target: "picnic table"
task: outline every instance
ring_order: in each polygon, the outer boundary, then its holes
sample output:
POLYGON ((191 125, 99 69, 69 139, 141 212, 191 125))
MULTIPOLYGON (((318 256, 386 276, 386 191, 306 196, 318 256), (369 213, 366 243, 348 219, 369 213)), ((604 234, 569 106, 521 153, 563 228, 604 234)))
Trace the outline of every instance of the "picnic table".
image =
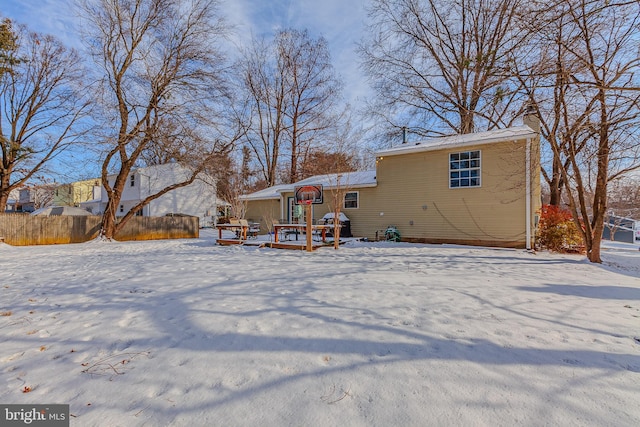
MULTIPOLYGON (((274 236, 276 244, 279 240, 279 233, 284 231, 285 232, 293 230, 297 234, 298 230, 303 231, 307 230, 307 224, 303 223, 292 223, 286 224, 279 223, 273 224, 274 230, 274 236)), ((311 227, 313 231, 311 232, 319 231, 323 242, 326 242, 326 231, 334 228, 334 224, 312 224, 311 227)))
POLYGON ((247 240, 247 233, 249 228, 249 224, 244 224, 237 222, 239 223, 230 223, 216 224, 216 228, 218 229, 219 233, 219 239, 222 239, 222 230, 228 230, 235 231, 238 236, 241 240, 247 240))

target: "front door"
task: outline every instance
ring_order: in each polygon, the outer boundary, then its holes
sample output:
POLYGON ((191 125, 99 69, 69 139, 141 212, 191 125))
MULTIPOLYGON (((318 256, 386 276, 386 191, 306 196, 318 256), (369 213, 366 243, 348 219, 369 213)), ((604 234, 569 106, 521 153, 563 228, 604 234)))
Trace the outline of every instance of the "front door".
MULTIPOLYGON (((295 204, 295 197, 288 197, 287 223, 306 223, 306 210, 305 206, 295 204)), ((313 216, 313 204, 312 206, 312 218, 313 216)))

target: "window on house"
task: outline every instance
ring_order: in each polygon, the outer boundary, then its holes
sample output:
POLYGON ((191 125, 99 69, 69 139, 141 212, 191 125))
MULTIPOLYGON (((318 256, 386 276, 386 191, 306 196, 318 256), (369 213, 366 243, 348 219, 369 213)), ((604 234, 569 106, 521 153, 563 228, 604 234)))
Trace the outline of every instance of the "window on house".
POLYGON ((130 178, 130 186, 133 187, 135 186, 135 175, 131 175, 130 178))
POLYGON ((359 195, 358 192, 347 192, 346 194, 345 192, 344 203, 344 208, 347 209, 354 208, 358 208, 359 195))
POLYGON ((450 154, 449 168, 450 180, 450 188, 471 187, 479 187, 481 184, 481 162, 480 151, 478 150, 450 154))
POLYGON ((119 209, 122 214, 124 211, 124 206, 122 205, 121 204, 119 209))

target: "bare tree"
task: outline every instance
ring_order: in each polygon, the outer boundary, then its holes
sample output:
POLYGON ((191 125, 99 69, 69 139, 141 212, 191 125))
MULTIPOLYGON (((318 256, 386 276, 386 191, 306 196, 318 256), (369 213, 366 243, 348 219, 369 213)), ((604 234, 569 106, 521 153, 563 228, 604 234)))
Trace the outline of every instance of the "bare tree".
POLYGON ((90 50, 103 74, 101 98, 103 108, 102 115, 105 128, 102 139, 107 151, 102 166, 102 184, 108 196, 108 202, 103 216, 101 236, 111 240, 129 218, 151 201, 172 190, 191 184, 206 167, 209 160, 231 143, 215 125, 224 87, 222 59, 217 43, 226 31, 223 21, 219 18, 216 0, 83 0, 83 4, 88 30, 86 39, 90 50), (153 151, 158 155, 158 161, 173 160, 191 169, 191 174, 187 178, 146 197, 117 222, 116 215, 127 177, 146 150, 153 151), (113 170, 115 177, 111 184, 108 177, 113 170))
POLYGON ((0 77, 6 72, 11 72, 12 66, 21 61, 15 56, 18 45, 17 36, 13 30, 13 25, 10 19, 4 19, 0 24, 0 77))
MULTIPOLYGON (((562 195, 565 185, 563 171, 569 168, 569 160, 561 154, 566 150, 571 139, 584 124, 585 110, 573 106, 584 106, 583 94, 571 80, 570 76, 586 72, 585 64, 579 61, 568 60, 572 51, 579 49, 579 40, 571 37, 570 17, 567 12, 568 2, 557 2, 552 8, 545 2, 533 1, 522 12, 518 25, 531 35, 526 53, 512 63, 514 74, 519 79, 528 98, 529 108, 538 115, 541 125, 539 130, 543 141, 548 142, 547 149, 542 152, 542 174, 549 191, 549 204, 558 206, 564 203, 562 195)), ((580 151, 584 146, 575 146, 580 151)))
POLYGON ((333 218, 332 217, 333 225, 334 249, 339 249, 339 242, 341 234, 341 223, 340 218, 345 196, 350 187, 349 184, 349 173, 336 173, 334 181, 331 185, 330 195, 331 199, 330 206, 332 208, 333 218))
POLYGON ((626 177, 611 182, 608 191, 609 199, 608 206, 612 214, 623 217, 631 218, 640 221, 640 178, 626 177))
POLYGON ((50 206, 53 202, 55 195, 55 191, 58 186, 55 182, 48 182, 47 178, 42 176, 38 178, 39 183, 27 186, 28 189, 32 196, 33 200, 34 209, 38 209, 50 206))
POLYGON ((364 132, 361 126, 354 126, 354 121, 349 112, 348 106, 341 118, 340 125, 327 130, 325 133, 326 140, 332 142, 323 146, 310 146, 300 161, 298 172, 298 179, 304 179, 314 175, 319 175, 353 171, 360 170, 364 165, 361 140, 364 132))
POLYGON ((242 146, 242 160, 239 168, 237 162, 230 155, 226 156, 223 160, 224 167, 221 167, 217 174, 220 185, 218 187, 218 195, 229 204, 232 216, 238 218, 245 218, 247 206, 247 202, 240 197, 251 192, 250 189, 251 172, 249 166, 251 151, 247 146, 242 146))
POLYGON ((527 31, 516 31, 515 23, 522 0, 373 0, 369 9, 371 35, 359 46, 365 69, 373 81, 378 96, 369 111, 395 133, 405 126, 410 132, 422 136, 471 133, 478 128, 487 129, 511 124, 520 115, 523 104, 519 90, 519 82, 511 75, 511 63, 528 37, 527 31))
POLYGON ((243 219, 244 220, 247 208, 247 202, 240 197, 246 194, 246 187, 242 185, 243 184, 239 173, 232 174, 223 194, 224 200, 228 202, 230 206, 230 215, 236 218, 243 219))
POLYGON ((300 179, 304 179, 316 175, 356 171, 359 165, 358 160, 354 153, 333 152, 327 152, 320 149, 314 149, 306 157, 305 161, 300 166, 300 179))
POLYGON ((77 52, 67 49, 56 38, 31 32, 25 26, 19 26, 15 29, 6 19, 0 27, 0 147, 1 151, 0 178, 0 206, 5 206, 11 191, 26 184, 34 175, 40 172, 57 156, 81 139, 86 129, 82 121, 90 107, 85 95, 87 91, 82 86, 83 67, 77 52))
POLYGON ((295 182, 299 180, 298 165, 313 144, 320 142, 328 143, 325 139, 327 132, 335 128, 340 121, 340 116, 336 111, 336 107, 343 84, 337 78, 331 62, 327 41, 321 37, 315 40, 310 37, 307 31, 288 30, 278 34, 276 40, 279 52, 286 66, 287 73, 285 77, 290 89, 288 96, 288 105, 285 113, 288 123, 289 144, 287 144, 289 155, 289 171, 288 182, 295 182))
POLYGON ((637 35, 640 30, 640 3, 627 1, 561 0, 554 3, 554 8, 550 14, 546 2, 532 2, 532 8, 539 7, 537 24, 539 37, 553 37, 554 55, 546 57, 554 63, 549 74, 551 83, 545 91, 544 83, 529 89, 530 98, 543 118, 548 117, 543 123, 543 134, 553 153, 553 179, 562 184, 567 201, 583 237, 589 261, 601 263, 600 246, 607 207, 609 182, 640 166, 640 147, 638 143, 637 123, 640 116, 640 59, 637 54, 637 35))
POLYGON ((326 172, 332 175, 329 184, 329 208, 333 213, 333 224, 334 248, 338 250, 341 233, 340 222, 341 212, 345 204, 345 196, 351 189, 354 182, 352 178, 358 173, 356 171, 360 165, 359 161, 355 159, 354 149, 356 148, 358 139, 357 132, 353 132, 348 128, 333 134, 331 139, 335 141, 333 149, 336 150, 327 156, 320 156, 319 159, 324 160, 322 165, 326 172))
POLYGON ((274 69, 269 57, 270 47, 265 40, 254 40, 251 46, 245 51, 238 68, 242 70, 242 90, 247 96, 241 108, 239 122, 245 125, 245 138, 248 145, 255 154, 259 169, 267 187, 276 183, 278 161, 281 156, 280 152, 286 129, 284 113, 285 97, 285 84, 282 78, 283 69, 274 69))
POLYGON ((634 223, 640 219, 640 179, 630 176, 625 176, 610 182, 608 186, 608 196, 607 211, 604 218, 604 223, 605 227, 609 232, 609 240, 615 240, 615 234, 618 230, 623 229, 632 232, 632 236, 635 231, 634 223))
POLYGON ((312 39, 307 31, 283 30, 276 35, 273 41, 255 40, 250 48, 246 50, 240 66, 243 74, 243 85, 246 96, 246 141, 254 153, 267 187, 276 184, 279 169, 285 162, 288 166, 285 181, 294 182, 299 179, 299 164, 313 144, 322 140, 327 131, 340 124, 340 115, 337 109, 341 86, 332 66, 326 40, 322 38, 312 39))

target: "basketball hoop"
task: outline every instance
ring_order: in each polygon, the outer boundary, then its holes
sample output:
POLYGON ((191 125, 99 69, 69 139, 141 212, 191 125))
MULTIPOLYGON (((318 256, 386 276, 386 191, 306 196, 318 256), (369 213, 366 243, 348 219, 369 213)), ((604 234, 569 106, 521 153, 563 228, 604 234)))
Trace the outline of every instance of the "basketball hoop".
POLYGON ((294 191, 295 203, 299 205, 323 204, 323 190, 322 185, 318 184, 317 185, 313 185, 295 186, 294 191))

